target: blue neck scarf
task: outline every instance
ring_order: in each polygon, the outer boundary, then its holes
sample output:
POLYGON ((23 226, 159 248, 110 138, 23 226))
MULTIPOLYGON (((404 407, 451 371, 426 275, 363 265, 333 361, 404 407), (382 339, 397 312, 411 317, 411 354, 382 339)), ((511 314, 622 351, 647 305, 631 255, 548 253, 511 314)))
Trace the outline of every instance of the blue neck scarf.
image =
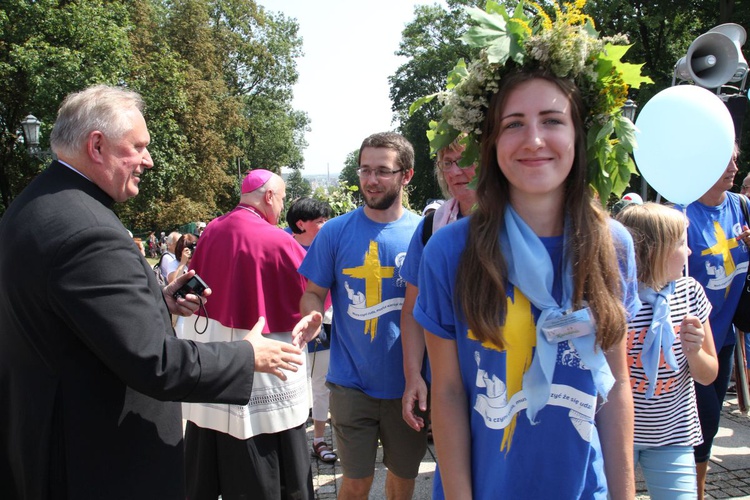
MULTIPOLYGON (((572 260, 567 255, 563 254, 562 299, 559 305, 552 295, 554 276, 554 268, 550 257, 543 243, 530 227, 525 223, 509 204, 504 215, 505 222, 500 235, 500 246, 508 268, 508 281, 517 287, 541 313, 536 323, 536 351, 529 369, 523 376, 523 388, 527 401, 527 416, 532 424, 537 423, 537 414, 549 401, 552 381, 557 360, 558 343, 548 341, 541 328, 547 320, 561 317, 572 308, 573 284, 572 260)), ((597 348, 595 335, 591 334, 569 340, 578 353, 583 363, 591 372, 596 389, 605 401, 607 396, 615 381, 602 350, 597 348)), ((564 247, 567 250, 568 225, 566 220, 564 247)))
POLYGON ((661 353, 663 353, 666 362, 672 370, 677 370, 678 366, 672 347, 675 341, 675 336, 671 321, 669 300, 675 289, 675 282, 673 281, 657 292, 649 287, 639 283, 639 296, 642 302, 650 304, 653 309, 652 321, 645 337, 641 354, 641 360, 645 374, 649 381, 645 398, 650 399, 654 395, 661 353))

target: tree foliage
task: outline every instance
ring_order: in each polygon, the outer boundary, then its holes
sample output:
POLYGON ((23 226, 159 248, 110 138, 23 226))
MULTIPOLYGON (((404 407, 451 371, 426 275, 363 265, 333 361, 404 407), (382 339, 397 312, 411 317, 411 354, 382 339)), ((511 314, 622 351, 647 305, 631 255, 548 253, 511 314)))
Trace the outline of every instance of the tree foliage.
POLYGON ((340 181, 338 186, 325 189, 319 186, 313 194, 313 197, 319 200, 327 202, 331 206, 333 213, 333 217, 345 214, 357 208, 361 203, 355 199, 355 195, 359 193, 356 185, 350 185, 345 181, 340 181))
MULTIPOLYGON (((691 43, 699 36, 717 25, 732 22, 748 28, 750 24, 750 2, 737 2, 733 0, 695 0, 691 1, 677 0, 650 1, 646 0, 588 0, 587 11, 595 20, 598 29, 607 34, 622 33, 627 34, 634 45, 625 57, 630 61, 645 62, 644 72, 654 80, 654 84, 642 86, 640 90, 631 90, 631 96, 641 107, 657 93, 672 85, 674 67, 677 61, 686 54, 691 43)), ((745 150, 750 146, 750 129, 745 125, 741 140, 745 150)), ((641 177, 634 177, 631 181, 631 187, 641 190, 641 177)), ((747 162, 743 160, 745 165, 740 167, 743 172, 748 170, 747 162)), ((748 59, 748 44, 742 48, 748 59)), ((735 177, 740 183, 745 174, 735 177)))
POLYGON ((305 112, 294 110, 291 105, 293 85, 297 82, 296 59, 302 55, 302 41, 298 34, 297 22, 277 13, 270 13, 261 8, 249 8, 244 0, 225 0, 217 3, 224 4, 225 10, 236 14, 232 19, 225 12, 216 19, 227 18, 224 27, 226 45, 223 53, 230 54, 226 59, 224 71, 232 94, 241 98, 245 105, 250 127, 243 135, 239 145, 252 168, 264 168, 279 172, 281 167, 301 168, 303 164, 303 150, 307 145, 303 134, 309 130, 309 118, 305 112))
POLYGON ((437 102, 427 104, 409 116, 409 106, 419 98, 444 89, 446 76, 460 58, 470 59, 473 55, 470 49, 459 40, 466 28, 467 16, 463 8, 468 5, 479 5, 484 2, 451 0, 446 8, 437 5, 415 6, 415 19, 405 26, 397 55, 409 58, 389 79, 391 87, 390 94, 394 113, 400 123, 399 132, 409 139, 415 150, 415 174, 409 189, 410 204, 417 208, 423 207, 429 199, 443 197, 434 174, 434 160, 430 155, 429 143, 425 134, 430 120, 436 119, 439 106, 437 102))
POLYGON ((361 193, 359 190, 359 177, 357 171, 359 167, 358 161, 359 153, 359 149, 356 149, 348 154, 345 160, 343 168, 339 175, 339 182, 344 183, 351 188, 352 198, 357 204, 361 204, 363 202, 361 193))
POLYGON ((122 84, 143 94, 147 107, 146 116, 152 141, 149 147, 156 166, 142 178, 140 195, 116 208, 125 225, 138 229, 170 229, 192 220, 207 220, 230 209, 238 200, 240 179, 248 168, 263 167, 280 173, 281 167, 301 168, 309 120, 304 112, 292 108, 292 87, 297 79, 296 60, 302 53, 297 23, 247 0, 42 0, 34 1, 6 0, 0 9, 0 140, 0 191, 3 209, 45 165, 26 156, 17 125, 30 111, 43 121, 42 135, 47 138, 61 100, 69 93, 95 83, 122 84))
POLYGON ((294 169, 289 175, 286 180, 286 198, 288 206, 297 199, 310 196, 312 192, 311 185, 309 181, 303 178, 300 170, 294 169))
MULTIPOLYGON (((463 9, 467 5, 483 6, 484 2, 468 0, 448 0, 445 8, 438 5, 416 7, 413 19, 402 32, 402 40, 397 54, 406 57, 407 61, 389 78, 394 115, 401 125, 399 129, 415 146, 416 168, 411 195, 413 204, 419 208, 427 199, 441 196, 434 178, 428 143, 425 135, 429 121, 435 119, 439 104, 435 101, 423 106, 412 115, 408 114, 409 106, 419 98, 436 92, 445 88, 445 77, 461 57, 469 61, 474 56, 459 39, 466 28, 466 16, 463 9)), ((645 62, 644 73, 654 79, 654 84, 642 86, 640 90, 631 92, 631 96, 641 107, 655 94, 671 85, 674 64, 683 56, 694 39, 716 25, 731 22, 750 28, 750 3, 733 0, 588 0, 586 11, 594 20, 598 31, 608 35, 619 33, 626 34, 634 45, 624 58, 629 62, 645 62)), ((742 149, 746 151, 750 148, 750 126, 743 127, 742 149)), ((636 177, 631 180, 631 188, 640 189, 640 178, 636 177)), ((506 0, 501 3, 515 8, 517 1, 506 0)), ((747 60, 750 45, 746 44, 743 51, 747 60)), ((749 167, 741 165, 740 172, 746 172, 749 167)), ((549 6, 552 0, 538 3, 549 6)), ((740 163, 748 164, 740 155, 740 163)))
POLYGON ((101 0, 66 2, 54 0, 5 0, 0 11, 0 195, 2 199, 1 214, 13 199, 44 167, 41 162, 26 155, 19 123, 31 112, 42 121, 42 148, 48 148, 47 138, 61 101, 71 91, 99 82, 115 84, 125 80, 131 52, 128 32, 131 27, 127 11, 121 2, 101 0))

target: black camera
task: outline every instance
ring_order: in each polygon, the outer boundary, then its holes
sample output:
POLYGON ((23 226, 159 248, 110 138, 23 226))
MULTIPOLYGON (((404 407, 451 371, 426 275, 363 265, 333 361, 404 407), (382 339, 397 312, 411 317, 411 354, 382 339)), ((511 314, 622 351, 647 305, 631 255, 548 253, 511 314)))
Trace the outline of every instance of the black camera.
POLYGON ((197 245, 197 241, 195 242, 190 242, 186 243, 185 247, 189 249, 192 252, 194 252, 197 245))
POLYGON ((191 294, 191 293, 200 297, 204 291, 208 286, 198 275, 194 275, 173 294, 175 299, 182 297, 183 299, 187 294, 191 294))

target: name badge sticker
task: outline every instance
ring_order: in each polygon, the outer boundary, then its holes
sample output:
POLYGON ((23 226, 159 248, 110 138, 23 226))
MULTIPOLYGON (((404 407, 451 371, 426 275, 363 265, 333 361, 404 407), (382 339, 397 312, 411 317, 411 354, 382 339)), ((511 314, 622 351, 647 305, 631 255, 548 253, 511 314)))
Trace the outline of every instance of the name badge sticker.
POLYGON ((588 307, 572 312, 568 313, 560 317, 552 319, 548 319, 541 327, 542 331, 549 342, 556 343, 584 336, 595 333, 595 326, 593 318, 588 307))

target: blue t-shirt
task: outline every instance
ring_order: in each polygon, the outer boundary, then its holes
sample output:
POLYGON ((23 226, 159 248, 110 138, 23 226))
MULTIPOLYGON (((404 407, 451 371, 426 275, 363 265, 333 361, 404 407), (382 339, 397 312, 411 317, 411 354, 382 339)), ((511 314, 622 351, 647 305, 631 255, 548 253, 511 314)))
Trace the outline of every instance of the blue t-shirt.
POLYGON ((361 390, 373 398, 384 399, 401 399, 404 390, 403 353, 400 335, 400 314, 404 299, 406 283, 400 274, 409 241, 420 219, 418 215, 408 211, 397 221, 385 224, 373 221, 366 216, 362 207, 354 211, 330 220, 321 228, 299 269, 300 273, 320 287, 330 289, 333 306, 332 339, 328 382, 361 390))
MULTIPOLYGON (((418 286, 418 274, 425 246, 423 242, 424 225, 426 218, 422 218, 417 228, 412 237, 408 248, 407 255, 402 268, 401 273, 402 278, 414 286, 418 286)), ((459 211, 457 215, 457 220, 461 220, 464 216, 459 211)), ((429 219, 434 223, 434 218, 429 219)))
MULTIPOLYGON (((401 269, 401 276, 406 282, 418 288, 418 274, 424 248, 423 239, 423 235, 425 219, 421 219, 411 239, 403 265, 401 269)), ((428 385, 431 383, 431 372, 429 358, 425 352, 422 369, 422 376, 428 385)))
MULTIPOLYGON (((408 283, 418 288, 418 282, 419 270, 425 246, 423 242, 425 218, 421 219, 411 239, 401 271, 402 278, 408 283)), ((423 376, 427 384, 431 384, 431 372, 429 358, 425 353, 424 361, 422 370, 423 376)), ((461 220, 463 217, 459 211, 457 220, 461 220)), ((430 222, 434 222, 434 218, 430 218, 430 222)))
MULTIPOLYGON (((419 273, 419 295, 414 312, 415 317, 426 330, 436 335, 456 342, 462 379, 470 410, 472 481, 474 498, 608 498, 602 453, 595 421, 597 394, 591 373, 582 363, 574 347, 567 340, 558 344, 557 362, 552 382, 550 402, 537 415, 538 424, 532 426, 526 415, 522 379, 533 358, 536 340, 535 325, 539 312, 518 289, 509 284, 507 291, 508 302, 504 333, 510 347, 502 351, 491 345, 484 345, 472 338, 467 325, 454 308, 456 270, 466 243, 469 219, 447 226, 434 234, 426 246, 419 273)), ((641 305, 637 292, 637 277, 632 239, 623 226, 612 220, 610 226, 618 253, 624 304, 629 316, 634 315, 641 305)), ((562 262, 563 238, 541 238, 554 264, 562 262)), ((438 470, 433 493, 435 498, 442 498, 443 494, 438 470)), ((561 285, 557 276, 551 293, 559 301, 561 285)))
POLYGON ((746 224, 742 211, 738 194, 727 192, 725 199, 719 206, 708 206, 696 201, 687 206, 686 213, 690 223, 687 231, 688 237, 688 244, 692 252, 688 259, 688 274, 702 285, 712 306, 712 310, 709 319, 717 351, 726 346, 735 344, 735 339, 732 320, 740 298, 748 267, 748 249, 744 242, 735 239, 742 231, 742 226, 746 224))
MULTIPOLYGON (((312 354, 330 349, 330 333, 331 335, 330 325, 324 321, 323 327, 318 336, 311 342, 307 342, 307 351, 312 354)), ((309 246, 302 245, 300 242, 295 239, 300 246, 307 252, 309 246)), ((293 236, 292 230, 288 227, 283 229, 284 231, 293 236)))
POLYGON ((415 286, 418 286, 419 267, 421 262, 425 246, 422 241, 424 228, 425 219, 422 218, 411 238, 401 271, 401 277, 407 282, 415 286))

